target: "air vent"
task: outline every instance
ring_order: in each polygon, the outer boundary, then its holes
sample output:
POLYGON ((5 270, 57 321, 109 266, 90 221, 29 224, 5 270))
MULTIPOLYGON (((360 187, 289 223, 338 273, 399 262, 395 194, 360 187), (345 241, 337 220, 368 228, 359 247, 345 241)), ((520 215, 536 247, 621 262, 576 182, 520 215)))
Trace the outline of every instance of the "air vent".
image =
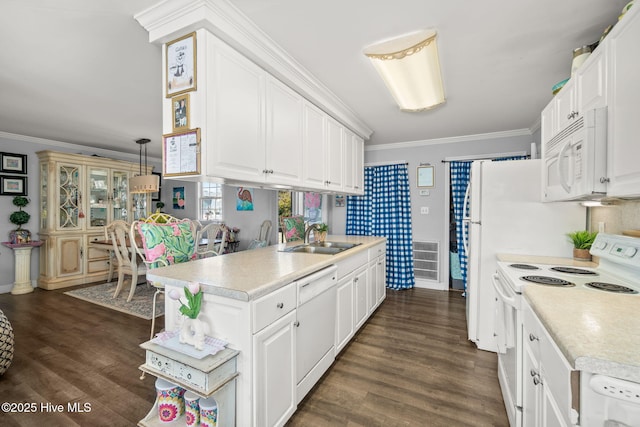
POLYGON ((424 280, 437 281, 439 280, 439 242, 418 241, 414 241, 413 244, 414 268, 415 278, 424 280))
POLYGON ((546 150, 549 152, 553 150, 559 144, 569 136, 576 132, 584 127, 584 116, 582 116, 576 120, 564 129, 553 138, 546 144, 546 150))

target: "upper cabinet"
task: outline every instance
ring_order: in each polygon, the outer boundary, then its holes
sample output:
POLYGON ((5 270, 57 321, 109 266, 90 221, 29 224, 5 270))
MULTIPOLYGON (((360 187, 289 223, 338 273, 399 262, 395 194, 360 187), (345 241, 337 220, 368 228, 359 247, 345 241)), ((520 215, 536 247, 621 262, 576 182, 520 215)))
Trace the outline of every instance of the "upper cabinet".
MULTIPOLYGON (((302 96, 233 48, 206 31, 198 31, 199 55, 204 56, 203 60, 198 59, 198 91, 190 93, 192 128, 201 128, 201 154, 202 164, 200 174, 171 177, 176 179, 199 180, 209 177, 231 183, 275 188, 284 187, 303 190, 356 194, 361 193, 352 180, 360 180, 362 166, 354 165, 354 160, 362 163, 364 147, 363 140, 302 96), (200 43, 201 38, 205 38, 207 43, 200 43)), ((171 115, 171 99, 166 99, 164 111, 165 133, 169 133, 166 117, 171 115)))
POLYGON ((609 180, 607 186, 607 195, 613 197, 640 197, 640 147, 638 121, 640 114, 640 85, 637 80, 640 73, 640 58, 638 44, 640 37, 640 10, 637 6, 628 11, 612 31, 607 38, 609 57, 608 71, 609 75, 609 91, 608 96, 609 102, 607 176, 609 180))
POLYGON ((635 198, 640 197, 640 154, 637 119, 640 115, 640 86, 637 82, 640 66, 637 43, 640 38, 640 12, 633 8, 627 12, 562 89, 543 110, 541 116, 541 138, 543 147, 557 135, 590 110, 603 107, 607 107, 606 177, 600 181, 606 184, 606 197, 635 198))

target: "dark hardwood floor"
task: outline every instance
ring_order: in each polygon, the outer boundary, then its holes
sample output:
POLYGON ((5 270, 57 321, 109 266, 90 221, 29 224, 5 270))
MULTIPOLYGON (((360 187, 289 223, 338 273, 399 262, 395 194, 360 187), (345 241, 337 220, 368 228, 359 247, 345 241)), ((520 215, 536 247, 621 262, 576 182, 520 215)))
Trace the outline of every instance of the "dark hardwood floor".
MULTIPOLYGON (((464 299, 457 293, 415 289, 407 291, 388 291, 386 300, 356 337, 338 357, 337 361, 300 405, 288 426, 508 426, 496 373, 496 355, 478 350, 466 340, 464 299)), ((63 295, 63 291, 45 291, 37 289, 33 294, 15 296, 0 294, 0 306, 13 325, 16 343, 14 359, 10 369, 0 379, 0 402, 36 404, 26 407, 36 411, 16 413, 0 412, 0 426, 133 426, 148 413, 155 398, 153 376, 140 380, 138 367, 145 359, 139 344, 147 340, 150 322, 63 295), (68 404, 82 407, 84 412, 69 412, 68 404), (57 405, 63 405, 63 412, 53 412, 57 405)))

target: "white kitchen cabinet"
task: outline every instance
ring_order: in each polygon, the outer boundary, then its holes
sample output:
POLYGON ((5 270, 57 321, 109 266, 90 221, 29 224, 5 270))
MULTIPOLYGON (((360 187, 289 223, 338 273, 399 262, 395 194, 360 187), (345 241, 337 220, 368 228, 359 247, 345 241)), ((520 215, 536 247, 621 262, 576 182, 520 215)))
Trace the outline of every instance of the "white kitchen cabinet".
POLYGON ((640 144, 638 140, 638 117, 640 117, 640 85, 638 81, 640 66, 640 58, 638 54, 638 40, 640 40, 640 13, 632 8, 616 26, 605 40, 610 53, 608 70, 609 74, 609 90, 607 174, 609 181, 607 185, 607 196, 614 197, 640 197, 640 144))
POLYGON ((309 189, 314 189, 325 190, 325 175, 327 152, 327 115, 308 101, 303 101, 303 135, 302 139, 303 153, 302 186, 309 189))
POLYGON ((345 128, 344 133, 344 192, 352 194, 364 194, 364 167, 363 163, 364 141, 359 137, 349 130, 345 128))
POLYGON ((384 243, 376 246, 368 250, 369 265, 368 270, 368 290, 367 305, 369 313, 373 312, 384 299, 386 296, 386 247, 384 243))
POLYGON ((369 271, 366 265, 356 271, 354 275, 354 285, 355 307, 355 329, 358 330, 364 323, 367 320, 369 312, 368 307, 368 295, 369 293, 368 276, 369 271))
POLYGON ((555 135, 557 131, 558 126, 557 125, 556 106, 555 99, 552 99, 549 103, 544 109, 541 114, 541 137, 542 145, 544 145, 552 139, 555 135))
POLYGON ((571 384, 578 382, 578 372, 574 371, 530 306, 525 300, 523 306, 523 427, 569 426, 577 424, 578 418, 578 411, 573 408, 574 402, 572 388, 578 394, 578 387, 571 384))
POLYGON ((359 195, 363 195, 365 190, 364 187, 364 139, 354 134, 355 143, 354 141, 354 160, 351 166, 353 170, 354 180, 354 186, 355 194, 359 195))
POLYGON ((606 48, 603 46, 593 51, 586 62, 579 68, 579 73, 576 73, 579 97, 579 103, 578 112, 582 115, 587 111, 591 109, 605 107, 607 104, 607 57, 606 48))
POLYGON ((555 104, 555 122, 557 125, 556 133, 564 129, 579 117, 579 92, 576 83, 576 78, 571 78, 554 98, 555 104))
MULTIPOLYGON (((39 238, 45 242, 41 248, 40 267, 38 286, 48 290, 105 280, 109 270, 109 253, 91 247, 90 243, 104 237, 104 226, 115 219, 131 221, 135 218, 134 201, 129 192, 128 186, 129 178, 139 173, 140 167, 138 163, 129 162, 99 157, 49 151, 37 152, 40 163, 40 221, 39 238)), ((150 203, 149 195, 134 195, 141 202, 137 205, 145 207, 150 203)), ((151 173, 152 167, 147 167, 142 173, 151 173)))
POLYGON ((337 121, 329 117, 327 120, 327 147, 325 168, 326 174, 325 186, 327 190, 338 192, 342 192, 344 183, 343 169, 344 153, 344 134, 345 128, 337 121))
POLYGON ((350 274, 341 279, 337 285, 336 292, 336 321, 335 344, 335 354, 339 353, 354 335, 354 317, 355 313, 354 306, 354 275, 350 274))
POLYGON ((295 309, 254 335, 253 342, 254 353, 255 421, 255 426, 282 426, 296 410, 295 353, 295 331, 296 311, 295 309))

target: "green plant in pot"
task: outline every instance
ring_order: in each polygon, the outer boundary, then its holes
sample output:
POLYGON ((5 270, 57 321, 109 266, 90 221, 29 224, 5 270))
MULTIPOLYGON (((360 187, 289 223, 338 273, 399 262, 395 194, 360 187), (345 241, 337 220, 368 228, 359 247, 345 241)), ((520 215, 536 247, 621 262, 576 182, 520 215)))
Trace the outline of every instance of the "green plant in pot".
POLYGON ((573 254, 573 258, 577 260, 591 260, 591 255, 589 251, 598 233, 585 230, 581 230, 573 232, 566 234, 574 245, 573 254))
POLYGON ((325 241, 328 230, 328 225, 324 223, 317 223, 315 227, 314 233, 315 239, 316 240, 320 242, 324 242, 325 241))
POLYGON ((30 203, 28 198, 23 196, 17 196, 13 198, 13 204, 20 209, 10 214, 9 219, 12 224, 17 225, 17 228, 9 233, 11 243, 16 244, 23 243, 27 243, 31 241, 31 231, 22 228, 22 225, 26 224, 30 219, 30 214, 21 209, 30 203))

